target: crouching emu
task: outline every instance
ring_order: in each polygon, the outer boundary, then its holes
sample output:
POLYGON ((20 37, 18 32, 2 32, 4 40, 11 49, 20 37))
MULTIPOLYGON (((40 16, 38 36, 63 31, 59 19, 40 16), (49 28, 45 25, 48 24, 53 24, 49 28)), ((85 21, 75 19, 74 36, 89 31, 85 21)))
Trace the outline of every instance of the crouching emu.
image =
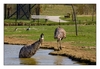
POLYGON ((61 47, 61 40, 64 38, 66 38, 66 31, 62 28, 59 26, 59 27, 55 29, 54 34, 54 39, 57 39, 57 43, 58 50, 59 50, 63 49, 61 47), (58 45, 59 43, 60 45, 59 47, 58 45))
POLYGON ((23 46, 20 50, 19 54, 19 58, 29 58, 34 55, 39 48, 40 44, 41 46, 44 39, 44 35, 43 32, 40 36, 39 40, 32 44, 28 46, 23 46))
POLYGON ((29 27, 25 30, 28 31, 30 30, 30 24, 29 27))

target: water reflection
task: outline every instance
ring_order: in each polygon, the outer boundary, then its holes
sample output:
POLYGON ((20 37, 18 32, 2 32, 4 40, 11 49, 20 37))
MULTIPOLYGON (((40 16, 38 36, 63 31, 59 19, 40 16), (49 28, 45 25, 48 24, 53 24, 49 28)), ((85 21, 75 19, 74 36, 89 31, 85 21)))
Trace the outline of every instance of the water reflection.
POLYGON ((63 59, 61 56, 57 55, 57 57, 55 59, 54 64, 57 65, 62 65, 63 59))
POLYGON ((37 63, 36 59, 32 58, 20 58, 20 64, 25 65, 37 65, 37 63))
POLYGON ((33 58, 18 58, 20 49, 21 49, 22 45, 4 45, 4 65, 80 65, 80 64, 74 61, 73 61, 70 59, 66 57, 61 56, 57 55, 59 56, 48 55, 48 53, 49 53, 53 50, 43 49, 39 49, 34 56, 31 57, 33 58))

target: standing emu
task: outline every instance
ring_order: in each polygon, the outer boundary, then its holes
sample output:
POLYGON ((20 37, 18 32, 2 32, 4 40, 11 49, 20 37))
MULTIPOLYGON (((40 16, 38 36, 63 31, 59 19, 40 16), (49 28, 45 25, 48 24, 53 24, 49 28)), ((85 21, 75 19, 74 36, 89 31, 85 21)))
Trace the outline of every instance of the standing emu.
POLYGON ((62 28, 59 26, 59 27, 55 29, 54 34, 54 39, 57 39, 57 44, 58 50, 59 50, 63 49, 61 47, 61 40, 64 38, 66 38, 66 31, 62 28), (58 44, 59 42, 60 46, 59 48, 58 44))
POLYGON ((34 55, 39 48, 40 44, 41 46, 44 39, 44 35, 43 32, 40 36, 39 40, 32 44, 28 46, 23 46, 20 50, 19 54, 19 58, 29 58, 34 55))

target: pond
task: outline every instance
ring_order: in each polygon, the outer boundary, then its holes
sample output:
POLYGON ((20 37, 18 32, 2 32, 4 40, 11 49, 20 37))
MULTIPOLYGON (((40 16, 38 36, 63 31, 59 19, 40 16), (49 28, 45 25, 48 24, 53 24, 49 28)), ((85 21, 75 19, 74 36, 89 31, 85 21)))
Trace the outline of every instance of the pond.
POLYGON ((49 54, 50 52, 54 50, 46 49, 40 49, 37 51, 35 55, 30 58, 18 58, 19 54, 19 52, 21 48, 23 45, 12 45, 4 44, 4 65, 83 65, 81 64, 76 61, 74 61, 70 59, 67 57, 56 55, 58 56, 50 55, 49 54))

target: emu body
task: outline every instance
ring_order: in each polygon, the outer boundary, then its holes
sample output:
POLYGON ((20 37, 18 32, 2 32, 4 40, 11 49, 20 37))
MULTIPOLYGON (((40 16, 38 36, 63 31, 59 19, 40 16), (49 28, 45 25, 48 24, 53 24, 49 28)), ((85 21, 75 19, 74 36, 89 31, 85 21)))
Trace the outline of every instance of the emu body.
POLYGON ((26 31, 29 31, 30 29, 31 28, 27 28, 26 31))
POLYGON ((28 31, 30 30, 30 24, 29 27, 25 30, 28 31))
POLYGON ((19 54, 19 58, 29 58, 33 56, 39 48, 39 47, 42 43, 44 38, 44 34, 41 34, 40 37, 40 39, 34 43, 28 46, 23 46, 20 50, 19 54))
POLYGON ((54 39, 58 39, 57 40, 58 51, 59 50, 63 49, 61 47, 61 39, 62 41, 64 37, 65 39, 66 37, 66 32, 63 28, 59 27, 55 29, 54 34, 54 39), (60 46, 58 46, 59 44, 60 46))

